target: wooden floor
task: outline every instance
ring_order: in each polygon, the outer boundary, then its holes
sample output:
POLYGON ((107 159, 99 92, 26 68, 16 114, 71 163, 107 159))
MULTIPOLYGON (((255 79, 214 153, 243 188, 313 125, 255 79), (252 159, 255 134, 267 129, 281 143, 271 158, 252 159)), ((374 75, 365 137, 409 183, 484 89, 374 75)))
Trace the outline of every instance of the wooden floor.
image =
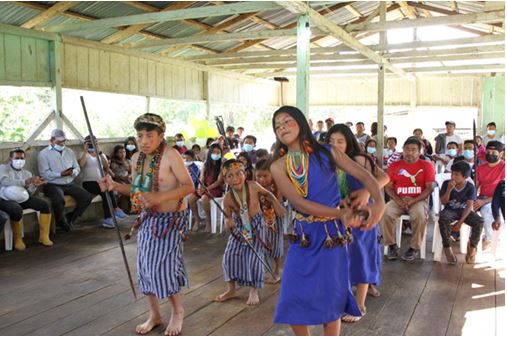
MULTIPOLYGON (((46 248, 32 243, 25 252, 0 252, 0 335, 133 335, 135 326, 147 318, 147 301, 143 295, 135 302, 129 287, 114 231, 101 228, 98 223, 82 225, 71 233, 57 233, 54 248, 46 248)), ((383 266, 383 282, 380 288, 381 298, 367 298, 368 314, 357 324, 342 324, 342 335, 505 335, 505 277, 504 260, 493 261, 491 256, 487 262, 473 266, 464 264, 462 255, 458 255, 459 265, 453 266, 432 262, 430 253, 425 261, 419 260, 409 264, 400 260, 385 262, 383 266)), ((225 289, 221 266, 221 261, 226 241, 226 235, 209 235, 201 233, 191 235, 190 241, 185 244, 184 255, 191 285, 183 291, 186 314, 182 335, 292 335, 290 328, 284 325, 273 325, 272 320, 280 286, 267 285, 261 292, 261 304, 255 307, 248 307, 245 303, 248 289, 239 289, 240 298, 224 303, 214 303, 210 300, 225 289)), ((135 241, 131 240, 125 245, 132 271, 135 276, 135 241)), ((169 304, 165 300, 162 307, 167 318, 170 312, 169 304)), ((164 332, 162 326, 150 334, 159 336, 164 332)), ((313 327, 312 334, 322 334, 322 327, 313 327)), ((121 225, 126 231, 129 226, 128 220, 121 225)), ((428 237, 428 248, 431 253, 431 237, 428 237)), ((404 236, 404 244, 408 243, 408 237, 404 236)))

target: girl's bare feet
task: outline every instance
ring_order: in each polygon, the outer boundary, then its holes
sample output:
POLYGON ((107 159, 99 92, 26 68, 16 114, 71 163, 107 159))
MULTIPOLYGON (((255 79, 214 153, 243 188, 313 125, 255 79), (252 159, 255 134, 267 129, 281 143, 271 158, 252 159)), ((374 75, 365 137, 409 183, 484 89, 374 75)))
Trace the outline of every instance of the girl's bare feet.
POLYGON ((229 290, 217 296, 212 300, 215 302, 224 302, 230 299, 235 298, 237 297, 235 291, 236 290, 229 290))
POLYGON ((184 312, 183 308, 182 308, 177 311, 173 310, 171 314, 171 318, 169 323, 164 333, 165 336, 175 336, 180 335, 182 328, 183 321, 184 317, 184 312))
POLYGON ((152 330, 157 326, 163 324, 162 318, 160 316, 156 317, 152 317, 150 316, 147 321, 143 323, 136 326, 136 333, 139 334, 143 335, 148 333, 152 330))
POLYGON ((258 289, 256 288, 251 288, 250 290, 248 299, 246 303, 248 305, 257 305, 259 302, 258 289))
POLYGON ((369 284, 368 290, 368 294, 373 297, 378 297, 380 296, 380 292, 373 284, 369 284))
POLYGON ((277 273, 275 273, 275 278, 271 278, 266 281, 267 284, 276 284, 280 282, 281 280, 281 278, 279 274, 277 273))
POLYGON ((194 222, 194 223, 191 229, 193 232, 197 232, 199 227, 199 222, 194 222))

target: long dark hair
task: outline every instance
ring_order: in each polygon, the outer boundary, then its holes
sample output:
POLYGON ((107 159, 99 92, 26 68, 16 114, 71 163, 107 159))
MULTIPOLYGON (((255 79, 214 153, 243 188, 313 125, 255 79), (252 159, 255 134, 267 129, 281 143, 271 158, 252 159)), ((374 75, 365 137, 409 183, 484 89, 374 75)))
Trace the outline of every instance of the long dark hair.
POLYGON ((373 161, 370 156, 366 155, 361 149, 357 140, 355 136, 347 125, 339 123, 334 125, 328 130, 325 141, 326 144, 329 144, 330 138, 332 134, 337 133, 341 133, 344 137, 346 141, 346 145, 345 154, 350 158, 355 161, 355 156, 361 156, 365 157, 370 164, 373 171, 374 165, 373 161))
POLYGON ((222 149, 219 144, 213 143, 211 145, 207 154, 207 157, 204 166, 204 170, 203 174, 205 179, 209 172, 212 171, 213 173, 213 182, 217 180, 220 174, 222 165, 222 160, 216 160, 216 161, 211 159, 211 156, 215 148, 220 150, 221 155, 223 154, 222 149))
MULTIPOLYGON (((296 120, 299 127, 299 133, 298 137, 301 149, 305 149, 308 145, 315 155, 320 165, 322 165, 321 153, 328 157, 330 169, 334 171, 336 168, 336 163, 330 151, 325 147, 317 142, 311 131, 307 121, 303 113, 298 108, 291 106, 283 106, 274 112, 272 119, 272 124, 273 130, 276 135, 275 120, 276 116, 282 113, 286 113, 296 120)), ((283 156, 288 152, 288 147, 277 138, 274 150, 273 161, 274 161, 283 156)))
MULTIPOLYGON (((118 152, 123 149, 126 150, 124 146, 120 144, 118 144, 114 146, 112 154, 112 161, 117 162, 115 163, 119 163, 121 162, 118 156, 118 152)), ((125 156, 125 160, 127 159, 125 156)))
POLYGON ((130 136, 126 138, 125 142, 124 140, 124 145, 126 152, 126 159, 131 159, 132 155, 140 150, 139 149, 139 148, 136 137, 130 136), (133 141, 136 147, 137 148, 133 151, 129 151, 127 148, 128 143, 129 141, 133 141))

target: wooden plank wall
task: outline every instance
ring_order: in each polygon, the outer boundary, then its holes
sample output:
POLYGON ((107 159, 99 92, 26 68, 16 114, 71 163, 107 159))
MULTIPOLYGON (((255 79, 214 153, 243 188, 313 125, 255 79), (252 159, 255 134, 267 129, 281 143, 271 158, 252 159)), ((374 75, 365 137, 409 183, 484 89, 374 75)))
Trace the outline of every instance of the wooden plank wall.
POLYGON ((49 52, 49 41, 36 38, 10 34, 0 32, 0 84, 42 86, 46 86, 50 85, 49 52))
POLYGON ((202 88, 203 84, 203 75, 202 71, 184 67, 179 67, 134 56, 65 43, 64 48, 64 71, 63 86, 67 88, 81 89, 147 96, 176 99, 197 100, 203 100, 202 88))
POLYGON ((263 80, 250 80, 233 78, 223 74, 211 73, 210 76, 210 95, 212 102, 234 103, 252 105, 263 105, 280 106, 280 85, 278 82, 263 80))
MULTIPOLYGON (((447 77, 437 76, 421 76, 416 80, 417 96, 417 106, 437 106, 478 107, 480 103, 482 90, 482 77, 476 76, 451 76, 447 77)), ((314 78, 310 80, 310 105, 317 106, 352 106, 377 105, 377 81, 376 76, 355 78, 351 77, 341 78, 314 78)), ((385 104, 389 106, 410 106, 410 82, 399 78, 391 77, 385 79, 385 104)), ((284 95, 288 104, 294 105, 296 101, 296 80, 291 80, 284 88, 284 95)))

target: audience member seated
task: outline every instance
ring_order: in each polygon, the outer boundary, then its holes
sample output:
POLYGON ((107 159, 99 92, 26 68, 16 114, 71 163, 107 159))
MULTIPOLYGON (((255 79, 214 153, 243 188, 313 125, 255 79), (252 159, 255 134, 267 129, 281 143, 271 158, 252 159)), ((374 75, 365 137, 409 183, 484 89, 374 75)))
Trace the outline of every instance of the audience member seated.
MULTIPOLYGON (((379 141, 377 133, 378 125, 378 123, 377 122, 373 122, 370 128, 371 134, 370 138, 374 139, 378 144, 379 141)), ((387 127, 388 126, 384 125, 384 143, 387 138, 387 137, 386 130, 387 132, 387 127)))
POLYGON ((244 139, 242 147, 243 151, 248 153, 248 154, 253 165, 255 165, 257 161, 255 146, 256 146, 257 139, 255 136, 251 135, 247 135, 244 139))
POLYGON ((500 153, 504 151, 504 144, 498 141, 490 141, 486 149, 486 163, 479 165, 476 171, 477 179, 477 188, 479 191, 479 196, 474 205, 474 211, 480 210, 481 215, 484 219, 484 225, 485 235, 483 249, 486 250, 490 246, 492 238, 492 224, 495 219, 494 219, 491 207, 491 203, 494 191, 499 182, 505 179, 505 162, 500 159, 500 153))
POLYGON ((256 154, 257 162, 261 160, 268 160, 270 157, 269 152, 265 149, 261 148, 256 151, 256 154))
POLYGON ((191 149, 193 152, 195 157, 195 161, 203 162, 202 161, 202 155, 201 153, 202 151, 201 147, 197 144, 193 144, 191 149))
POLYGON ((235 135, 235 136, 240 144, 243 140, 243 136, 242 136, 244 132, 244 128, 240 126, 241 127, 238 127, 236 131, 238 132, 235 135))
POLYGON ((397 259, 398 255, 398 250, 395 240, 395 230, 401 215, 407 213, 410 217, 412 236, 410 246, 402 257, 403 260, 410 261, 414 260, 423 244, 423 239, 426 229, 428 214, 428 198, 433 190, 433 184, 435 180, 435 172, 432 164, 419 158, 422 145, 417 137, 409 137, 405 142, 403 146, 403 159, 393 163, 389 167, 387 171, 391 181, 386 185, 385 189, 391 200, 386 204, 385 212, 381 221, 381 226, 385 244, 389 246, 387 258, 390 260, 397 259))
POLYGON ((365 127, 363 122, 357 122, 356 125, 356 132, 355 136, 358 142, 359 143, 363 145, 363 147, 365 147, 366 141, 370 138, 368 134, 364 133, 365 127))
POLYGON ((10 151, 9 156, 9 164, 0 165, 0 210, 8 214, 11 222, 14 240, 14 246, 16 250, 24 250, 25 246, 23 239, 22 227, 23 209, 32 209, 40 212, 39 223, 39 242, 46 246, 52 246, 53 242, 50 240, 49 235, 51 220, 50 206, 46 200, 33 196, 33 194, 38 187, 44 184, 44 180, 37 176, 33 176, 31 172, 23 168, 25 164, 25 152, 20 148, 10 151))
POLYGON ((487 124, 487 131, 486 135, 484 135, 482 139, 485 146, 491 141, 499 141, 503 143, 504 143, 504 137, 500 135, 497 134, 496 122, 491 122, 487 124))
POLYGON ((371 138, 366 142, 366 152, 371 159, 373 160, 374 164, 378 166, 377 157, 376 158, 377 148, 377 142, 375 139, 371 138))
POLYGON ((325 132, 324 129, 324 122, 321 120, 320 119, 317 123, 317 131, 313 132, 313 135, 317 141, 318 141, 321 134, 325 132))
POLYGON ((74 179, 80 174, 80 169, 74 152, 69 148, 65 146, 67 140, 64 131, 59 129, 52 130, 49 146, 41 151, 38 155, 38 169, 41 176, 47 183, 43 185, 43 192, 51 201, 56 225, 66 231, 70 231, 77 218, 83 214, 86 209, 90 204, 93 197, 90 193, 73 183, 74 179), (76 208, 65 216, 64 211, 65 204, 64 195, 69 195, 76 201, 76 208))
POLYGON ((175 139, 176 145, 172 147, 174 148, 182 155, 188 150, 186 146, 185 145, 185 140, 183 134, 179 133, 178 133, 175 135, 175 139))
POLYGON ((328 132, 324 132, 320 134, 318 139, 317 140, 319 143, 323 145, 324 143, 325 145, 325 140, 327 133, 328 132))
MULTIPOLYGON (((102 206, 104 214, 104 218, 102 226, 109 229, 113 229, 114 227, 111 213, 107 201, 105 192, 102 192, 98 183, 101 178, 99 167, 99 159, 91 141, 91 136, 86 136, 84 142, 84 150, 80 157, 78 162, 83 174, 82 176, 83 180, 82 185, 84 189, 94 196, 101 195, 102 199, 102 206)), ((105 154, 100 151, 100 146, 96 139, 94 139, 97 145, 101 163, 105 174, 114 177, 115 175, 109 167, 105 154)), ((126 215, 117 205, 116 198, 112 192, 108 192, 110 196, 116 217, 122 219, 126 217, 126 215)))
POLYGON ((326 126, 326 130, 332 129, 331 128, 335 123, 333 118, 332 117, 328 117, 325 121, 326 126))
POLYGON ((477 246, 479 242, 483 226, 483 218, 473 211, 473 204, 477 197, 474 184, 467 180, 471 171, 470 166, 464 161, 459 161, 451 166, 451 179, 444 182, 440 190, 440 199, 444 209, 440 212, 438 221, 444 250, 448 264, 456 264, 457 260, 452 250, 450 237, 452 232, 458 232, 463 224, 471 226, 471 235, 467 249, 466 262, 472 264, 475 262, 475 258, 477 251, 477 246), (457 222, 452 226, 450 225, 454 222, 457 222))
POLYGON ((485 163, 486 161, 485 157, 486 155, 486 149, 483 143, 482 137, 478 135, 475 138, 477 146, 477 157, 479 161, 479 164, 485 163))
POLYGON ((455 121, 448 121, 445 123, 446 127, 446 133, 442 133, 438 135, 435 139, 436 142, 435 147, 435 154, 445 154, 446 152, 448 143, 453 142, 458 143, 458 150, 461 152, 463 149, 463 141, 460 136, 459 136, 454 133, 456 126, 455 121))
MULTIPOLYGON (((123 145, 119 144, 114 147, 112 157, 110 163, 110 167, 113 174, 113 180, 120 183, 127 184, 132 184, 132 179, 131 175, 132 171, 132 165, 131 160, 126 158, 126 151, 123 145)), ((117 198, 117 202, 119 207, 125 212, 130 212, 131 205, 130 202, 130 197, 119 194, 117 198)))
POLYGON ((501 211, 503 219, 505 219, 505 180, 501 180, 495 189, 491 204, 494 221, 492 224, 492 230, 499 230, 501 223, 500 211, 501 211))
POLYGON ((386 141, 387 146, 383 151, 383 167, 387 167, 387 163, 390 157, 397 152, 396 148, 397 144, 397 138, 395 137, 388 137, 386 141))
MULTIPOLYGON (((213 198, 218 198, 223 196, 224 190, 224 181, 221 173, 222 161, 222 150, 220 144, 212 144, 208 153, 208 157, 206 159, 203 170, 201 172, 201 180, 205 185, 213 198)), ((205 192, 205 187, 200 186, 199 190, 190 196, 189 201, 192 212, 195 218, 193 223, 192 230, 197 232, 199 223, 197 204, 198 199, 202 197, 203 207, 206 214, 206 226, 205 228, 206 232, 211 232, 210 201, 210 197, 205 192)))
POLYGON ((194 185, 194 190, 197 190, 199 185, 199 180, 201 172, 200 173, 200 168, 196 165, 195 160, 196 162, 196 156, 194 152, 189 150, 184 153, 183 157, 185 165, 189 173, 191 178, 194 185))
POLYGON ((425 155, 430 156, 433 154, 433 149, 431 144, 428 140, 424 138, 422 129, 418 128, 417 128, 413 130, 413 136, 417 137, 422 143, 423 145, 423 151, 425 155))
POLYGON ((126 153, 126 159, 131 160, 133 154, 139 151, 137 141, 135 137, 131 136, 125 140, 124 145, 126 153))
POLYGON ((254 168, 252 162, 248 153, 246 152, 241 152, 240 154, 239 152, 237 159, 242 162, 245 169, 246 176, 245 181, 253 181, 253 170, 254 168))
POLYGON ((232 150, 236 149, 239 147, 239 143, 238 138, 237 139, 234 135, 235 130, 233 126, 228 126, 226 129, 226 134, 229 145, 232 150))
POLYGON ((459 151, 459 147, 457 143, 453 141, 452 141, 447 144, 447 149, 445 154, 435 154, 433 155, 433 159, 437 162, 439 162, 443 164, 441 165, 447 166, 451 160, 458 156, 459 151))
POLYGON ((207 158, 209 150, 210 147, 213 142, 214 144, 215 139, 211 137, 208 137, 206 141, 205 147, 203 153, 203 159, 207 158))
POLYGON ((464 150, 462 155, 459 155, 454 158, 450 160, 446 167, 446 172, 451 172, 451 168, 453 164, 459 161, 463 161, 467 163, 470 167, 471 171, 470 175, 469 180, 473 181, 475 174, 474 157, 475 159, 474 152, 474 141, 472 140, 466 140, 464 143, 464 150))

